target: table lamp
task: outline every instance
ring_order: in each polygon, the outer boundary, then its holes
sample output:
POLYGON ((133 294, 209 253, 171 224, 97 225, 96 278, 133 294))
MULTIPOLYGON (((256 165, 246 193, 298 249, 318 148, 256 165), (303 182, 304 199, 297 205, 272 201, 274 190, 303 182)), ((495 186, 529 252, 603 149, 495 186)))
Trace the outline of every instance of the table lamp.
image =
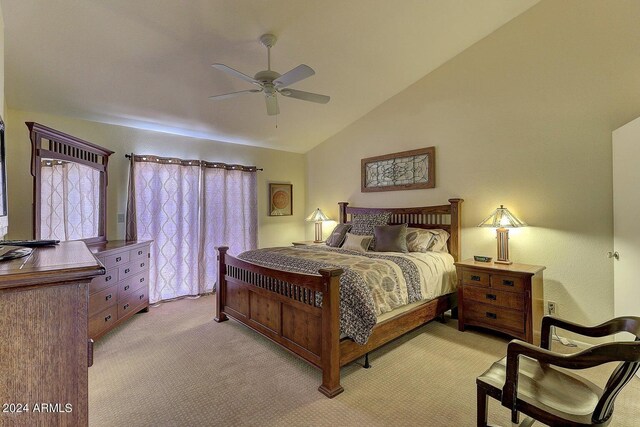
POLYGON ((316 210, 309 215, 306 219, 306 221, 315 222, 315 238, 314 243, 322 243, 322 222, 330 220, 318 207, 316 210))
POLYGON ((496 228, 497 238, 497 259, 493 262, 501 264, 509 264, 513 263, 509 260, 508 237, 508 228, 515 228, 527 226, 528 225, 516 217, 506 208, 502 205, 481 222, 477 227, 492 227, 496 228))

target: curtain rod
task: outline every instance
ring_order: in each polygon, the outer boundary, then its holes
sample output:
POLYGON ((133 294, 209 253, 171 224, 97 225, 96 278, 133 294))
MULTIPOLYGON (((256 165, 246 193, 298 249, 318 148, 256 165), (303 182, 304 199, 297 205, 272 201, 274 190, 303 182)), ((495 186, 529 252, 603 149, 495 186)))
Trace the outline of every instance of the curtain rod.
MULTIPOLYGON (((125 158, 130 159, 132 158, 131 154, 125 154, 125 158)), ((264 169, 262 168, 257 168, 256 166, 255 170, 258 171, 264 171, 264 169)), ((216 163, 214 162, 205 162, 208 163, 216 163)), ((218 162, 223 164, 225 164, 222 162, 218 162)))

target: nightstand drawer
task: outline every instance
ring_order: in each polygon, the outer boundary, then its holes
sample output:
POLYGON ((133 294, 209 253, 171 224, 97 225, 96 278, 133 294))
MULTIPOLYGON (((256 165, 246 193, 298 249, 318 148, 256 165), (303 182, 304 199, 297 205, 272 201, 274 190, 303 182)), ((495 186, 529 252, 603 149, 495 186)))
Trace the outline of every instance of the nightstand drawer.
POLYGON ((490 283, 490 274, 482 271, 464 269, 462 272, 462 285, 468 285, 489 287, 490 283))
POLYGON ((493 274, 491 276, 491 287, 495 289, 514 292, 520 292, 520 293, 524 291, 524 281, 522 277, 493 274))
POLYGON ((463 291, 465 300, 470 300, 482 303, 505 308, 509 308, 517 310, 522 310, 524 307, 524 298, 522 294, 511 292, 506 292, 493 289, 492 288, 488 289, 471 286, 464 286, 463 291))
POLYGON ((471 323, 476 323, 482 326, 484 325, 494 329, 507 329, 519 333, 524 332, 524 313, 521 311, 513 310, 479 303, 468 305, 465 309, 465 321, 471 323))

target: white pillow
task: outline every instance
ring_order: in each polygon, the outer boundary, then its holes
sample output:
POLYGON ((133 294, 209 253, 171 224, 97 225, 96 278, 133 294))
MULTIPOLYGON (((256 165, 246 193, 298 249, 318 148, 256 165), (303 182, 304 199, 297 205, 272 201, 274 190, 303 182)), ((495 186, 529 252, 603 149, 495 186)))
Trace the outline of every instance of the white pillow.
POLYGON ((349 233, 346 234, 346 239, 341 248, 342 249, 350 250, 360 252, 366 252, 370 244, 373 239, 373 236, 361 235, 356 235, 349 233))

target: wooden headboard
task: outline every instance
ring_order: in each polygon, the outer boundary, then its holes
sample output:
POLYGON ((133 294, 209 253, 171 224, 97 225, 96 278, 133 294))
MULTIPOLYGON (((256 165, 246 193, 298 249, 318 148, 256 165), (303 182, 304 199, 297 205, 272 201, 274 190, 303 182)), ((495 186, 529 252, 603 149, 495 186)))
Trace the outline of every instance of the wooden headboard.
POLYGON ((459 261, 461 256, 461 206, 463 199, 454 198, 448 200, 450 204, 446 205, 403 208, 370 208, 354 207, 348 206, 348 202, 339 202, 340 210, 340 223, 345 223, 349 222, 351 214, 356 214, 391 213, 389 224, 402 224, 407 223, 409 227, 432 229, 443 229, 451 234, 448 244, 449 253, 453 256, 455 261, 459 261))

